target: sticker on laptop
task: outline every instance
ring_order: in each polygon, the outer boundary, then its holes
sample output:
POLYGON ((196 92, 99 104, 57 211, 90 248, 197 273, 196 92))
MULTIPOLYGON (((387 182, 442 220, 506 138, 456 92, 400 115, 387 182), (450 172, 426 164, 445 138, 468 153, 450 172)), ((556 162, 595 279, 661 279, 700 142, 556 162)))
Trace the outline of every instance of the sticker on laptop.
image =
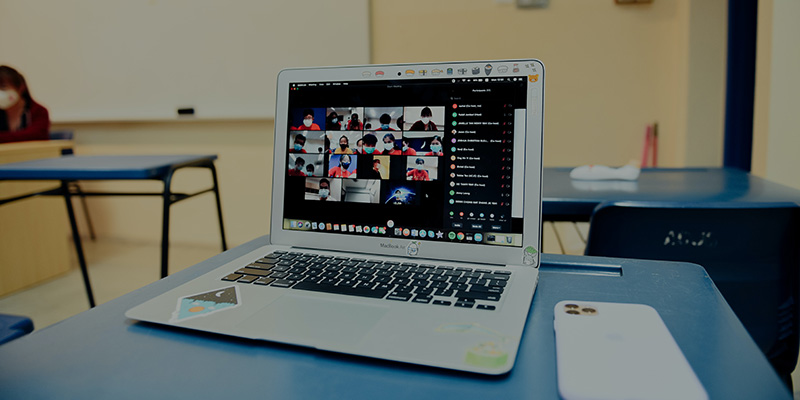
POLYGON ((482 341, 471 347, 466 350, 464 362, 470 365, 488 368, 499 368, 508 363, 508 352, 503 349, 503 344, 508 340, 505 336, 494 330, 483 326, 477 323, 469 324, 443 324, 435 329, 436 332, 447 333, 469 333, 492 337, 496 340, 482 341))
POLYGON ((523 264, 526 265, 534 265, 536 262, 536 257, 538 253, 536 249, 532 246, 529 246, 524 249, 523 256, 523 264))
POLYGON ((240 303, 239 292, 235 286, 223 288, 183 297, 178 300, 177 308, 173 313, 170 322, 179 322, 198 317, 204 317, 215 313, 221 311, 237 307, 240 303))

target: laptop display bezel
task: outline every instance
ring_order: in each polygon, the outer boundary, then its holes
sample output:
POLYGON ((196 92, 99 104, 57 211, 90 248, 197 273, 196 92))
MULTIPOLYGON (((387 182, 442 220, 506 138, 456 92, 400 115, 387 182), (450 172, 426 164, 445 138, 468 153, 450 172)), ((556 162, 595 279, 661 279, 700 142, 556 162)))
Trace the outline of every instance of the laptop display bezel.
POLYGON ((462 261, 499 265, 512 264, 516 265, 525 264, 538 266, 541 247, 542 151, 544 120, 544 65, 537 59, 407 64, 395 64, 284 69, 278 76, 274 140, 270 237, 272 243, 307 248, 353 252, 376 256, 412 256, 420 259, 462 261), (510 73, 506 76, 518 76, 527 78, 534 70, 537 76, 536 82, 530 81, 526 98, 524 164, 523 217, 524 222, 521 246, 505 246, 462 242, 428 241, 411 238, 400 238, 388 236, 351 235, 303 230, 284 229, 284 189, 286 181, 287 149, 289 137, 289 106, 290 84, 302 82, 351 81, 377 80, 375 72, 380 71, 393 79, 410 80, 434 79, 433 76, 409 76, 404 72, 409 70, 482 67, 489 63, 527 65, 518 73, 510 73))

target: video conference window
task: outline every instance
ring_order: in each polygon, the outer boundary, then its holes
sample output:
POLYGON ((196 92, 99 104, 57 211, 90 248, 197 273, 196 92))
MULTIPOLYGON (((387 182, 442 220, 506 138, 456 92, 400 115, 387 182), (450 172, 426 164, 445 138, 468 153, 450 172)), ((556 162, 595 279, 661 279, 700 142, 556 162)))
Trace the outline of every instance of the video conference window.
POLYGON ((307 178, 305 184, 305 200, 318 201, 332 201, 336 202, 341 201, 342 185, 342 180, 338 179, 316 178, 307 178))
POLYGON ((290 154, 288 161, 288 175, 291 176, 303 177, 314 176, 322 176, 324 169, 324 155, 320 154, 290 154))
POLYGON ((362 120, 363 116, 363 107, 328 107, 326 110, 326 131, 338 131, 342 130, 355 131, 359 131, 363 130, 363 124, 362 120))
POLYGON ((290 112, 291 130, 305 130, 318 131, 322 130, 320 124, 324 126, 325 116, 325 108, 305 108, 303 109, 294 109, 290 112))
POLYGON ((342 185, 342 198, 344 202, 359 203, 371 203, 375 204, 380 203, 380 190, 381 186, 379 180, 354 179, 356 180, 343 180, 342 185))
POLYGON ((321 154, 325 152, 325 147, 324 132, 320 131, 303 131, 290 134, 289 143, 289 153, 312 153, 321 154))
POLYGON ((438 157, 407 157, 407 173, 406 171, 407 180, 414 181, 429 181, 436 180, 438 175, 438 157))
POLYGON ((444 131, 445 111, 445 107, 434 107, 424 106, 422 107, 405 107, 405 113, 404 130, 411 131, 444 131))
POLYGON ((443 156, 443 142, 440 135, 431 135, 431 132, 422 132, 408 131, 403 133, 403 137, 408 145, 409 149, 413 151, 413 155, 436 156, 443 156))
POLYGON ((403 128, 403 107, 365 107, 364 130, 385 131, 401 131, 403 128))
POLYGON ((353 179, 357 178, 357 163, 358 157, 354 155, 346 154, 340 155, 329 155, 329 167, 327 175, 330 178, 348 178, 353 179))

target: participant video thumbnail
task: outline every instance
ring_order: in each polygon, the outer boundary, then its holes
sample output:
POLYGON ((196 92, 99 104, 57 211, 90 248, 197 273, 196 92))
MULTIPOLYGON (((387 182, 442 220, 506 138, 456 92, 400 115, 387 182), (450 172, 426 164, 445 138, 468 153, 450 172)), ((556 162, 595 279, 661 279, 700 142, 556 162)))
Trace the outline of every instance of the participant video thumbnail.
POLYGON ((344 202, 365 203, 380 203, 380 180, 354 179, 356 180, 343 180, 342 187, 342 197, 344 202))
POLYGON ((327 176, 331 178, 348 178, 353 179, 357 178, 357 156, 346 154, 341 155, 330 155, 328 164, 329 166, 327 176))
POLYGON ((438 176, 438 157, 407 157, 407 180, 418 181, 429 181, 436 180, 438 176))
POLYGON ((431 135, 431 132, 414 132, 408 131, 403 133, 403 140, 407 145, 409 149, 406 155, 443 156, 443 143, 440 135, 431 135), (413 155, 411 153, 413 149, 413 155))
POLYGON ((341 201, 342 185, 342 180, 338 179, 318 178, 307 178, 305 184, 305 200, 320 201, 341 201))
POLYGON ((289 139, 289 153, 313 153, 320 154, 324 153, 325 146, 324 133, 323 131, 303 131, 301 132, 291 133, 289 139))
POLYGON ((363 130, 363 124, 362 120, 363 116, 363 107, 328 107, 326 110, 326 131, 338 131, 342 130, 355 131, 363 130))
POLYGON ((422 106, 424 107, 405 107, 405 120, 403 129, 407 131, 444 131, 445 113, 445 107, 441 106, 437 107, 422 106))
POLYGON ((401 131, 403 128, 403 107, 365 107, 364 128, 366 130, 383 131, 401 131))
POLYGON ((320 123, 324 125, 325 117, 325 108, 297 108, 290 111, 290 130, 304 130, 319 131, 321 130, 320 123))
POLYGON ((290 154, 288 158, 288 175, 291 176, 305 177, 310 176, 322 176, 322 171, 324 171, 324 155, 320 154, 290 154))

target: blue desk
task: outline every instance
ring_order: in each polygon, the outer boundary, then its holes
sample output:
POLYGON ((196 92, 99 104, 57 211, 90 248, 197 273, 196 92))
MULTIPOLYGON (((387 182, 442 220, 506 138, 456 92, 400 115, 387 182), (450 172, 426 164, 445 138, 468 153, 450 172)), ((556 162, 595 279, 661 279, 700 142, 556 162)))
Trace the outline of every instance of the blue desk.
POLYGON ((176 202, 208 192, 214 192, 216 200, 223 252, 227 247, 224 231, 217 178, 214 162, 216 155, 153 155, 141 156, 119 155, 117 156, 70 156, 4 164, 0 164, 0 180, 54 180, 61 181, 61 185, 58 189, 24 195, 6 199, 0 199, 0 205, 11 202, 41 195, 56 195, 65 197, 75 246, 81 268, 89 302, 91 307, 95 305, 83 251, 71 201, 71 196, 160 196, 163 200, 162 244, 161 255, 161 277, 168 276, 169 226, 170 206, 176 202), (75 192, 75 187, 69 183, 81 180, 161 180, 164 185, 163 191, 156 193, 128 192, 75 192), (172 176, 176 170, 189 167, 198 168, 206 168, 210 170, 213 184, 211 188, 190 194, 171 192, 172 176))
POLYGON ((543 175, 543 216, 545 220, 562 220, 589 221, 593 210, 597 205, 605 201, 676 201, 699 202, 783 202, 787 201, 800 202, 800 191, 762 179, 740 170, 731 168, 717 168, 643 169, 637 181, 574 181, 569 176, 570 168, 545 168, 543 175))
POLYGON ((99 398, 178 398, 373 399, 453 398, 466 399, 521 398, 558 399, 552 307, 562 299, 632 302, 646 303, 657 309, 712 399, 792 399, 790 394, 700 266, 683 263, 600 258, 544 254, 540 284, 535 295, 516 366, 508 375, 490 377, 311 350, 292 346, 208 334, 130 321, 122 315, 127 309, 267 243, 267 237, 262 237, 65 321, 0 347, 0 391, 4 399, 99 398))

